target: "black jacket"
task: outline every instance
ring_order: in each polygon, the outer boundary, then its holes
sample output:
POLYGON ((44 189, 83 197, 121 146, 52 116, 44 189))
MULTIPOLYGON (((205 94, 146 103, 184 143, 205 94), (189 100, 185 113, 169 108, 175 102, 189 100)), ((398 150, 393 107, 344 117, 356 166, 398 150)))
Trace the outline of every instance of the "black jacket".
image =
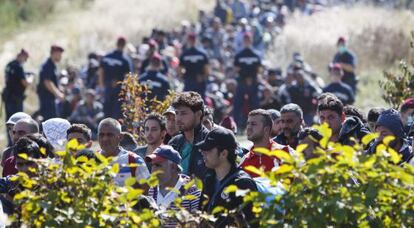
MULTIPOLYGON (((221 206, 229 210, 233 210, 237 208, 243 204, 243 196, 236 197, 235 193, 231 193, 227 194, 223 192, 225 188, 231 185, 236 185, 240 189, 246 190, 257 191, 257 187, 254 181, 248 174, 238 167, 234 166, 230 171, 226 177, 220 182, 221 187, 215 195, 216 175, 214 170, 209 169, 203 182, 203 197, 208 197, 207 205, 203 205, 203 210, 209 213, 211 213, 214 208, 218 206, 221 206)), ((241 222, 243 227, 257 227, 258 225, 255 220, 254 215, 252 211, 252 204, 250 203, 244 206, 241 210, 238 210, 237 217, 240 223, 241 222)), ((215 221, 214 227, 222 227, 234 225, 234 219, 229 216, 220 216, 216 222, 215 221)), ((205 198, 201 201, 204 202, 205 198)))
MULTIPOLYGON (((188 172, 189 177, 194 175, 200 179, 204 179, 205 173, 207 168, 205 166, 203 158, 201 153, 196 145, 198 143, 204 140, 209 131, 208 130, 208 129, 201 125, 198 125, 194 130, 194 138, 192 150, 190 155, 189 170, 189 174, 188 172)), ((186 139, 184 133, 180 133, 171 139, 168 144, 170 145, 181 154, 182 152, 183 147, 186 141, 186 139)))
MULTIPOLYGON (((354 116, 351 116, 346 118, 346 119, 342 125, 339 136, 339 142, 344 145, 348 145, 353 146, 354 144, 355 143, 351 140, 351 136, 360 142, 362 142, 362 138, 366 135, 370 133, 370 132, 359 118, 354 116)), ((369 148, 370 144, 366 146, 369 148)))

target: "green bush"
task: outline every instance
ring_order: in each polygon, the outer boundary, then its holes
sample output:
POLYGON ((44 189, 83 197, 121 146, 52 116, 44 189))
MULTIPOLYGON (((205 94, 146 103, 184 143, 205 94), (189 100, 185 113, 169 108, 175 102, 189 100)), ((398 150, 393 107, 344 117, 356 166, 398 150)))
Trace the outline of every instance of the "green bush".
MULTIPOLYGON (((285 162, 277 171, 265 174, 258 170, 256 172, 268 178, 274 183, 279 182, 285 184, 286 194, 274 197, 271 207, 266 207, 263 194, 251 193, 245 196, 245 200, 254 202, 255 208, 259 212, 261 227, 290 225, 294 227, 325 227, 329 226, 340 227, 358 226, 363 227, 410 227, 414 222, 414 168, 407 164, 400 166, 396 165, 401 159, 397 152, 386 145, 392 138, 386 138, 383 144, 377 147, 376 154, 372 155, 365 155, 359 144, 353 147, 330 143, 324 143, 313 152, 321 156, 307 161, 290 158, 289 154, 283 151, 264 152, 284 158, 285 162)), ((329 136, 329 130, 326 125, 319 127, 324 136, 324 142, 329 136)), ((365 143, 373 139, 377 135, 369 135, 364 138, 365 143)), ((302 151, 306 146, 300 145, 297 151, 303 159, 302 151)))
MULTIPOLYGON (((271 184, 281 186, 285 190, 284 194, 270 196, 263 193, 241 191, 232 185, 225 191, 244 195, 244 204, 232 211, 227 211, 222 208, 214 208, 213 213, 226 214, 234 217, 241 208, 248 203, 253 203, 253 211, 256 215, 261 227, 328 227, 410 227, 414 222, 414 167, 406 164, 400 165, 401 156, 387 145, 393 138, 385 138, 383 143, 377 147, 376 154, 366 155, 362 149, 364 145, 346 146, 327 141, 332 132, 326 124, 317 127, 323 136, 319 146, 313 151, 318 157, 305 161, 303 154, 306 145, 300 145, 297 149, 298 157, 294 158, 284 151, 268 151, 262 148, 256 151, 281 158, 285 163, 275 171, 266 173, 254 167, 246 167, 251 171, 269 179, 271 184)), ((68 152, 58 152, 59 161, 40 160, 36 177, 30 177, 20 172, 17 178, 23 190, 14 197, 19 208, 14 220, 16 224, 40 227, 95 227, 100 226, 155 227, 162 226, 164 218, 175 220, 182 227, 202 225, 212 227, 204 221, 213 221, 213 217, 202 212, 191 214, 185 210, 160 212, 155 210, 133 208, 144 191, 132 187, 136 181, 132 178, 128 179, 125 187, 114 186, 112 179, 120 169, 117 165, 109 166, 111 160, 96 154, 100 163, 83 157, 76 159, 68 152)), ((79 150, 80 146, 71 141, 67 147, 67 151, 79 150)), ((376 138, 376 134, 366 136, 362 141, 366 144, 376 138)), ((145 183, 155 187, 157 181, 154 175, 145 183)), ((188 187, 195 183, 201 188, 200 181, 194 180, 188 187)), ((175 203, 179 205, 181 199, 177 199, 175 203)))

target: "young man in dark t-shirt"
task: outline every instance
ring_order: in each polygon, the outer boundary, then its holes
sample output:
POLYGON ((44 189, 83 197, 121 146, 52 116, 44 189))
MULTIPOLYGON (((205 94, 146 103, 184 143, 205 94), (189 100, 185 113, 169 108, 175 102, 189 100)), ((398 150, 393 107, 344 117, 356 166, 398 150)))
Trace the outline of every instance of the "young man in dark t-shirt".
POLYGON ((179 75, 183 76, 184 82, 184 91, 191 91, 198 92, 204 98, 207 84, 207 80, 209 73, 209 61, 207 55, 196 47, 196 34, 191 32, 188 36, 188 42, 189 48, 184 51, 180 58, 180 67, 178 71, 179 75))
POLYGON ((261 64, 261 59, 259 55, 253 50, 252 45, 252 33, 246 32, 243 36, 244 49, 237 53, 234 59, 234 64, 236 71, 238 74, 238 84, 236 94, 234 100, 234 117, 237 124, 242 130, 245 128, 245 123, 247 118, 248 112, 258 107, 260 102, 258 95, 258 75, 260 70, 261 64))

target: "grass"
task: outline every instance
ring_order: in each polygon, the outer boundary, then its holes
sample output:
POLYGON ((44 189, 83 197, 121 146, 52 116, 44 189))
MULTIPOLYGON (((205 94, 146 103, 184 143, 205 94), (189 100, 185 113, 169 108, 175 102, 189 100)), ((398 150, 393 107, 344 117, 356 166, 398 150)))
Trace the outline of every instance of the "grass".
POLYGON ((299 50, 312 68, 328 82, 327 71, 327 66, 334 56, 336 49, 336 42, 339 36, 345 36, 349 41, 350 49, 356 53, 358 60, 357 72, 360 78, 359 89, 356 100, 356 106, 365 111, 374 106, 387 106, 381 97, 382 93, 378 84, 378 80, 382 79, 382 72, 391 68, 395 68, 400 59, 412 59, 413 53, 409 47, 410 43, 410 31, 414 22, 414 12, 405 10, 395 10, 363 6, 357 6, 350 8, 333 8, 308 17, 297 16, 289 19, 287 25, 280 36, 275 41, 274 46, 268 55, 271 64, 285 69, 291 60, 292 53, 299 50))
MULTIPOLYGON (((30 54, 30 58, 26 65, 26 69, 37 73, 41 64, 48 56, 49 49, 51 44, 60 44, 66 49, 63 60, 61 65, 74 64, 79 66, 85 63, 87 54, 91 51, 98 51, 105 52, 114 48, 116 38, 121 35, 126 37, 133 43, 140 41, 143 36, 148 35, 154 27, 168 29, 178 25, 183 20, 196 20, 199 9, 210 10, 214 5, 214 0, 184 0, 176 1, 154 0, 150 1, 142 0, 124 0, 120 1, 108 0, 96 0, 90 2, 85 8, 73 7, 68 2, 57 5, 55 11, 46 20, 27 25, 24 30, 19 30, 7 35, 0 34, 0 40, 4 40, 0 47, 0 69, 4 69, 5 64, 10 61, 21 48, 26 48, 30 54)), ((25 111, 31 113, 39 108, 35 90, 36 82, 27 91, 28 97, 25 102, 25 111)), ((0 147, 4 148, 6 138, 3 119, 1 120, 0 131, 0 147)), ((4 77, 0 77, 0 84, 4 86, 4 77)), ((45 0, 33 0, 36 1, 47 1, 45 0)))

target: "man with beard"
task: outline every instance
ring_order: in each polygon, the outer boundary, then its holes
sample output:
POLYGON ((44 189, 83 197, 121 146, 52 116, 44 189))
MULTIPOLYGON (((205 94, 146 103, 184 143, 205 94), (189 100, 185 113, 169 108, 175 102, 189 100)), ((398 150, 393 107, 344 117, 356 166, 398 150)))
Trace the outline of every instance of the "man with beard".
MULTIPOLYGON (((261 168, 267 172, 278 168, 282 164, 282 160, 276 156, 270 156, 254 151, 258 148, 262 148, 267 149, 271 151, 279 150, 283 150, 287 152, 292 155, 294 154, 294 150, 288 146, 284 146, 279 144, 275 142, 271 139, 271 134, 273 122, 269 113, 265 110, 261 109, 257 109, 250 112, 248 116, 247 127, 247 138, 254 144, 252 148, 242 159, 240 163, 240 167, 244 169, 248 166, 253 166, 257 168, 261 168)), ((245 170, 252 178, 258 177, 258 175, 247 170, 245 170)))
POLYGON ((208 131, 201 123, 204 111, 203 112, 204 104, 203 100, 199 94, 195 92, 184 92, 182 93, 178 93, 174 99, 172 105, 174 107, 176 115, 176 124, 181 133, 171 139, 169 143, 173 148, 179 152, 182 158, 181 165, 184 174, 191 176, 195 175, 195 176, 203 180, 206 170, 206 168, 201 154, 198 147, 195 145, 199 142, 203 141, 208 132, 208 131))
MULTIPOLYGON (((144 123, 144 132, 145 138, 147 145, 143 146, 137 148, 134 152, 140 156, 144 159, 153 153, 153 151, 163 144, 163 141, 166 134, 166 121, 164 117, 159 114, 155 113, 151 113, 145 118, 144 123)), ((150 169, 148 162, 146 166, 150 169)))
POLYGON ((282 133, 281 133, 273 139, 276 143, 284 145, 288 145, 293 148, 296 148, 298 144, 298 133, 302 130, 303 122, 304 124, 303 117, 303 113, 301 108, 296 104, 291 103, 286 105, 282 107, 281 112, 282 133))

